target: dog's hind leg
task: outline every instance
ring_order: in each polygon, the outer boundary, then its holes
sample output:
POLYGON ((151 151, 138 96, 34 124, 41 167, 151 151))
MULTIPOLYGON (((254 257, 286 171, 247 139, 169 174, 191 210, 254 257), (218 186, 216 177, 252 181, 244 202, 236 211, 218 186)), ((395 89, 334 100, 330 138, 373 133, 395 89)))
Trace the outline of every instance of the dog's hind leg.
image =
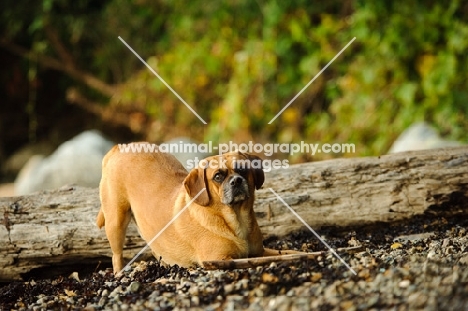
POLYGON ((110 191, 105 183, 101 183, 101 209, 98 215, 97 220, 98 226, 104 223, 105 230, 112 252, 112 260, 114 275, 121 271, 124 266, 123 253, 123 249, 125 241, 126 231, 132 217, 132 215, 129 202, 120 198, 110 191))
POLYGON ((126 231, 130 221, 131 221, 131 214, 130 209, 127 213, 118 215, 113 215, 115 216, 110 222, 107 218, 106 221, 105 228, 112 252, 112 260, 114 275, 115 275, 123 269, 124 264, 123 253, 123 249, 125 241, 126 231))
POLYGON ((124 244, 125 240, 126 230, 129 223, 131 219, 131 214, 130 211, 127 215, 118 221, 112 222, 107 222, 105 227, 107 236, 109 241, 112 252, 112 260, 114 275, 115 275, 122 270, 124 266, 123 251, 124 244))

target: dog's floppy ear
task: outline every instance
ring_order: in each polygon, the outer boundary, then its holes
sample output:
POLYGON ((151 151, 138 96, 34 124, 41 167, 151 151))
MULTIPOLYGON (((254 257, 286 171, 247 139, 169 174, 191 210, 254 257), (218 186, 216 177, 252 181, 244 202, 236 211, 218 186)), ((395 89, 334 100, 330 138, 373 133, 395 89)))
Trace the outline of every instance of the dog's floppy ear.
POLYGON ((194 198, 201 190, 205 188, 205 190, 196 198, 194 202, 202 206, 208 206, 210 201, 208 190, 205 180, 205 168, 197 167, 192 169, 188 176, 185 178, 184 183, 185 188, 190 197, 190 198, 194 198))
POLYGON ((253 172, 255 187, 257 190, 261 188, 264 182, 265 178, 263 168, 263 162, 261 158, 255 155, 247 154, 246 155, 247 157, 251 163, 250 166, 252 172, 253 172))

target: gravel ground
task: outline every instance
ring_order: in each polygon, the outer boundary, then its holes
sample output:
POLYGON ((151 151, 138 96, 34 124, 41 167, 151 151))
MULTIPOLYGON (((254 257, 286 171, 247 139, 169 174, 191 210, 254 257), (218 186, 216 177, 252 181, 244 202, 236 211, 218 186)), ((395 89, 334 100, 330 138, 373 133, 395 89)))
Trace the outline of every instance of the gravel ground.
MULTIPOLYGON (((148 310, 194 309, 205 310, 305 310, 309 309, 320 310, 468 310, 468 220, 459 217, 447 218, 433 218, 426 216, 416 218, 405 223, 348 229, 322 228, 317 232, 334 248, 362 245, 364 251, 352 254, 343 254, 343 258, 358 274, 353 274, 337 259, 329 253, 312 260, 293 263, 273 263, 268 266, 227 271, 208 271, 161 266, 156 260, 136 264, 119 279, 115 279, 109 270, 96 272, 87 276, 77 273, 52 279, 32 279, 27 282, 14 282, 0 287, 0 310, 148 310)), ((326 249, 310 232, 300 232, 281 239, 270 238, 265 242, 266 246, 279 249, 294 249, 306 251, 318 251, 326 249)))

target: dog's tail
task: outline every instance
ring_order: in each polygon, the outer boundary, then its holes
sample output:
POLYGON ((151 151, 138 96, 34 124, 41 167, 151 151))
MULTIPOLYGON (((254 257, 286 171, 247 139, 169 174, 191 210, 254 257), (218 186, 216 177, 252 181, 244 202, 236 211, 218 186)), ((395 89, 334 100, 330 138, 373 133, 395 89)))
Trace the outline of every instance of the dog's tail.
POLYGON ((102 228, 105 224, 105 220, 104 215, 102 211, 102 209, 100 209, 96 219, 96 223, 99 228, 102 228))

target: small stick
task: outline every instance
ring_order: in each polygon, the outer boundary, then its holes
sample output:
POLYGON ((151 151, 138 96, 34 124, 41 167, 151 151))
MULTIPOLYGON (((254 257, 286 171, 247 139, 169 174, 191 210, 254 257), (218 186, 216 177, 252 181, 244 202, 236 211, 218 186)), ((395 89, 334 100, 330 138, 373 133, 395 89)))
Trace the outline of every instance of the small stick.
MULTIPOLYGON (((204 268, 208 270, 223 269, 230 270, 235 269, 252 268, 257 266, 270 264, 273 262, 293 262, 302 260, 311 259, 315 258, 326 253, 327 252, 313 252, 311 253, 293 254, 273 256, 245 258, 228 260, 208 261, 204 261, 203 264, 204 268)), ((355 246, 357 247, 341 248, 337 249, 337 251, 342 252, 353 253, 364 250, 364 246, 355 246)))

